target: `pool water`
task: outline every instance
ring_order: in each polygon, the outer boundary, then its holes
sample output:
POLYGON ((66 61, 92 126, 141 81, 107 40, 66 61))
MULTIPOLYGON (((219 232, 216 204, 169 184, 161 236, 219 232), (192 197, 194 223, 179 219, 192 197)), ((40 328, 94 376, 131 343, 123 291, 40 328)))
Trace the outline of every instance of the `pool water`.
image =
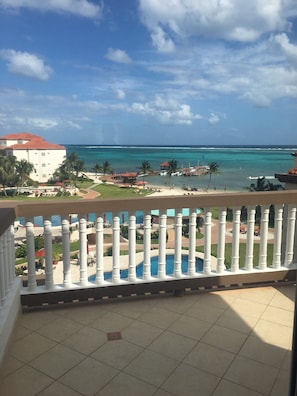
MULTIPOLYGON (((174 272, 174 255, 166 255, 166 275, 172 275, 174 272)), ((155 277, 158 273, 158 256, 151 257, 151 275, 155 277)), ((188 255, 182 255, 182 259, 181 268, 182 273, 185 274, 188 272, 188 255)), ((203 270, 203 260, 196 257, 195 267, 195 271, 198 272, 203 270)), ((136 276, 140 278, 143 276, 143 262, 136 267, 136 276)), ((120 279, 124 279, 128 278, 128 269, 120 270, 120 279)), ((104 279, 107 280, 112 278, 112 272, 104 272, 104 279)), ((89 281, 95 281, 95 275, 89 276, 89 281)))

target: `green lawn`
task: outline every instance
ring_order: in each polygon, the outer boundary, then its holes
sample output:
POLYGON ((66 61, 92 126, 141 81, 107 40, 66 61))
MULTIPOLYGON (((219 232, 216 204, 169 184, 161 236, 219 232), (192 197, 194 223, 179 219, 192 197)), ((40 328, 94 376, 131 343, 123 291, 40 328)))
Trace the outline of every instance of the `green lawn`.
POLYGON ((150 192, 146 190, 129 188, 122 188, 116 185, 108 184, 101 184, 94 187, 93 190, 99 192, 101 198, 128 198, 141 196, 145 196, 150 194, 150 192))

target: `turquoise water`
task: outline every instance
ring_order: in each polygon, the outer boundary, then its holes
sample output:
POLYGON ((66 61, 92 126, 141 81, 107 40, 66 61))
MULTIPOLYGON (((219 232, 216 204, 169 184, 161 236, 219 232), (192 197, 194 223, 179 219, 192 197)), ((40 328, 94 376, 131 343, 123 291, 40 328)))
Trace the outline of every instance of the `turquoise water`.
MULTIPOLYGON (((96 163, 100 164, 104 161, 109 161, 114 171, 118 173, 129 171, 137 171, 143 161, 146 160, 150 162, 151 167, 155 170, 159 170, 160 164, 165 161, 174 159, 178 161, 178 166, 183 167, 201 165, 206 165, 214 161, 218 163, 221 174, 212 176, 211 189, 215 188, 219 190, 242 190, 250 186, 253 181, 249 177, 265 176, 273 177, 275 173, 286 173, 293 165, 293 158, 290 154, 297 150, 297 148, 292 146, 273 147, 213 147, 137 147, 115 146, 94 146, 66 145, 67 152, 76 152, 84 162, 87 169, 91 170, 96 163)), ((145 177, 149 184, 166 187, 173 185, 179 187, 188 187, 202 189, 208 185, 209 175, 204 176, 192 176, 188 177, 184 176, 153 176, 145 177)), ((277 179, 270 181, 278 183, 277 179)))
MULTIPOLYGON (((172 275, 174 272, 174 255, 166 255, 166 275, 172 275)), ((155 277, 158 273, 158 258, 159 257, 155 256, 151 258, 151 275, 155 277)), ((185 274, 188 272, 188 256, 182 254, 182 264, 181 262, 182 273, 185 274)), ((196 272, 202 271, 203 267, 203 260, 196 257, 195 267, 196 272)), ((140 278, 143 276, 143 262, 136 267, 136 276, 140 278)), ((120 279, 128 279, 128 269, 120 271, 120 279)), ((104 272, 104 279, 106 280, 112 278, 112 272, 104 272)), ((89 277, 89 281, 95 281, 95 274, 94 276, 89 277)))

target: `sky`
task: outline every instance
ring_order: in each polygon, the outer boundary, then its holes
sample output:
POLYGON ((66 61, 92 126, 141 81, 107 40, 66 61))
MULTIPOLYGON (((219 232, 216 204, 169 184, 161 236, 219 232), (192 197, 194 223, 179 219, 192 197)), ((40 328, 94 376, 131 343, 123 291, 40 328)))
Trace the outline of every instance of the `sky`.
POLYGON ((297 0, 55 0, 0 0, 0 136, 10 133, 28 132, 39 135, 52 143, 100 145, 297 145, 297 0))

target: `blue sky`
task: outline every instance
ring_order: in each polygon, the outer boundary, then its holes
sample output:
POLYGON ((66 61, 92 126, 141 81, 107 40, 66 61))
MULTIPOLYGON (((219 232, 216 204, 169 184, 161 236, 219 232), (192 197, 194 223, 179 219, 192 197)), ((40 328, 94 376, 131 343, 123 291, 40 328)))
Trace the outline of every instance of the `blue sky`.
POLYGON ((101 0, 0 0, 0 135, 25 131, 40 135, 51 142, 69 144, 108 144, 205 145, 222 144, 297 145, 297 0, 101 0))

